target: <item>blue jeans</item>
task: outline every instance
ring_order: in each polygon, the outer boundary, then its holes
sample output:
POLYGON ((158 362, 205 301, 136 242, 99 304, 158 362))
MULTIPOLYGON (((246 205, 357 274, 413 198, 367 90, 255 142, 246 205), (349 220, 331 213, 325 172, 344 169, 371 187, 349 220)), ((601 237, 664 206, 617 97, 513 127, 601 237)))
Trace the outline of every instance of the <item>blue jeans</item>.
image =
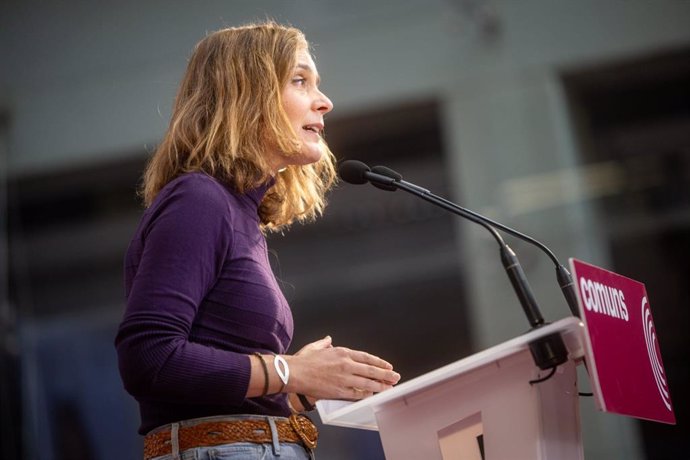
MULTIPOLYGON (((277 431, 275 431, 274 442, 261 444, 246 442, 241 442, 212 446, 194 447, 178 453, 174 452, 170 454, 156 457, 150 460, 274 460, 314 460, 313 451, 307 449, 300 444, 277 441, 277 431)), ((180 425, 219 420, 228 421, 264 418, 260 416, 246 416, 240 415, 235 416, 209 417, 180 422, 180 425)), ((281 417, 265 417, 274 432, 274 420, 287 420, 281 417)))

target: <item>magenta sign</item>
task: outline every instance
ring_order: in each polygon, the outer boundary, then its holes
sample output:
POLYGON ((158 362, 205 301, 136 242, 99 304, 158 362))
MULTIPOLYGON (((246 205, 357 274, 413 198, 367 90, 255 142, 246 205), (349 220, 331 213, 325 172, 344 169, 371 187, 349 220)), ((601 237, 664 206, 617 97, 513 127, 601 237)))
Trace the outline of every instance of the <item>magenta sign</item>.
POLYGON ((676 423, 671 401, 667 378, 662 362, 661 355, 648 298, 644 284, 620 275, 574 259, 569 259, 577 290, 578 301, 586 335, 585 345, 586 359, 595 397, 602 410, 644 419, 672 424, 676 423))

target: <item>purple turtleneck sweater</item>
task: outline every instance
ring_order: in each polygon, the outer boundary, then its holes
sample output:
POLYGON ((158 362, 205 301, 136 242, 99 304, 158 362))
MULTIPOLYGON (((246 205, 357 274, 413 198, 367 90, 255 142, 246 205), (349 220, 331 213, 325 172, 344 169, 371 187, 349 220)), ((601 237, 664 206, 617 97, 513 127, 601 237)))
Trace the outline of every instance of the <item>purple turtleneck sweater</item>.
POLYGON ((165 186, 144 214, 125 256, 125 282, 127 305, 115 342, 118 354, 120 371, 126 390, 139 401, 141 417, 140 433, 144 434, 158 426, 186 419, 217 415, 247 414, 284 415, 290 414, 285 394, 245 399, 250 376, 250 354, 257 351, 265 353, 285 353, 291 341, 293 330, 292 314, 269 265, 266 242, 259 228, 258 207, 270 184, 240 194, 207 175, 200 173, 189 173, 175 179, 165 186))

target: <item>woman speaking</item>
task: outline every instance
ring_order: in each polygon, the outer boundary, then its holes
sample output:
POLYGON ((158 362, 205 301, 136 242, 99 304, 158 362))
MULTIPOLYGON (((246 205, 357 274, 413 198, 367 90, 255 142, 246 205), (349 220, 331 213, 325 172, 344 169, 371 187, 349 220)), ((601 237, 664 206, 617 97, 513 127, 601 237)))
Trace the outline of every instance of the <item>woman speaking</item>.
POLYGON ((304 36, 299 30, 271 22, 216 31, 196 45, 176 97, 169 128, 145 170, 142 192, 146 209, 125 257, 126 308, 116 339, 120 371, 126 389, 139 402, 145 459, 301 459, 312 458, 317 435, 315 426, 299 412, 310 410, 319 398, 358 400, 391 387, 401 378, 388 362, 362 351, 333 346, 328 336, 287 355, 293 332, 292 314, 268 263, 265 232, 283 229, 292 223, 313 220, 325 207, 324 195, 335 181, 334 158, 323 139, 324 117, 334 106, 319 88, 320 78, 304 36))

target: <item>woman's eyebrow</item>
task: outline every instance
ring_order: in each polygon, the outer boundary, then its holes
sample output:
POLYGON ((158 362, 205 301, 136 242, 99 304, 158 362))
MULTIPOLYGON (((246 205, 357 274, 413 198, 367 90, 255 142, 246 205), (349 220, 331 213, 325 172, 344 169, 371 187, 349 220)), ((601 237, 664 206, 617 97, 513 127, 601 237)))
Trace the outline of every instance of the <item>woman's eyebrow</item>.
POLYGON ((296 68, 305 70, 306 71, 314 75, 318 86, 320 83, 320 77, 310 65, 302 63, 297 63, 296 68))

